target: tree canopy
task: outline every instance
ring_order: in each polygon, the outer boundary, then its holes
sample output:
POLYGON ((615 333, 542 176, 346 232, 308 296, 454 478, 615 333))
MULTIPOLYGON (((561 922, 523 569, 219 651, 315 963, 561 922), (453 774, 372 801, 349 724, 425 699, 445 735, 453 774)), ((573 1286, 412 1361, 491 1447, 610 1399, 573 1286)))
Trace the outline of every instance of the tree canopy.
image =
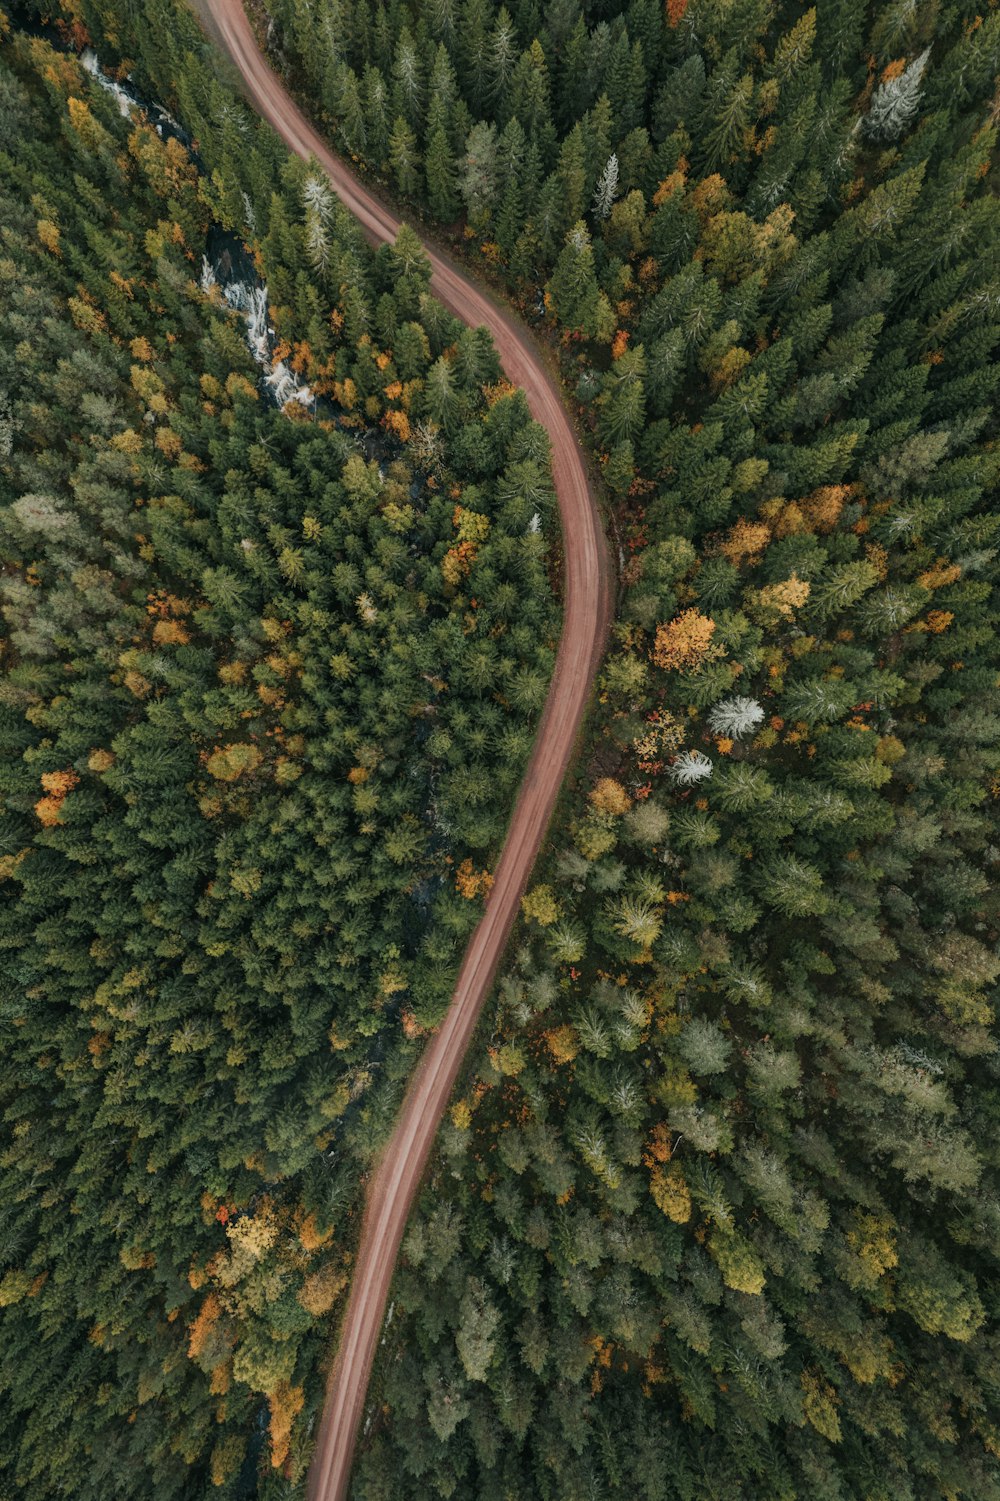
POLYGON ((407 233, 377 256, 307 168, 288 164, 269 198, 266 235, 243 227, 270 295, 278 358, 310 383, 315 401, 276 407, 246 344, 245 319, 200 272, 204 248, 218 232, 207 140, 198 159, 137 109, 126 119, 69 54, 15 30, 0 60, 0 392, 0 612, 3 836, 3 1224, 0 1490, 36 1498, 244 1495, 265 1414, 268 1466, 283 1470, 307 1382, 315 1402, 325 1319, 348 1280, 360 1177, 380 1144, 425 1031, 438 1020, 489 879, 547 683, 558 619, 545 542, 551 502, 546 443, 520 393, 502 385, 490 338, 457 324, 427 297, 428 267, 407 233))
MULTIPOLYGON (((601 475, 623 586, 592 725, 406 1239, 352 1490, 360 1501, 570 1501, 628 1493, 649 1501, 998 1501, 997 797, 997 100, 1000 17, 968 6, 609 1, 266 2, 261 41, 337 143, 505 290, 553 344, 601 475)), ((324 1322, 346 1283, 359 1172, 386 1132, 420 1036, 440 1011, 495 850, 546 680, 555 616, 543 549, 550 497, 543 442, 479 332, 462 330, 430 299, 416 235, 371 256, 322 186, 237 104, 189 14, 171 1, 72 0, 61 17, 173 111, 197 140, 198 160, 117 113, 65 56, 22 36, 2 77, 6 406, 0 407, 5 647, 8 1017, 4 1390, 12 1433, 4 1483, 31 1497, 245 1494, 293 1496, 308 1460, 320 1394, 324 1322), (208 219, 250 243, 266 278, 280 354, 321 399, 316 415, 267 411, 235 318, 193 285, 208 219)))

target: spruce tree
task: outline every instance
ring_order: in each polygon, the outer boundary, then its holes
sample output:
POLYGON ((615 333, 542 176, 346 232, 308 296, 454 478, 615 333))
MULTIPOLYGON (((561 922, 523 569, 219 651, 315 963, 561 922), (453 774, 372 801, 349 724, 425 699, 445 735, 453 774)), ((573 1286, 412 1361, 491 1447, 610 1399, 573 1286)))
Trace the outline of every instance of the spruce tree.
POLYGON ((880 84, 874 92, 869 109, 863 120, 864 135, 876 142, 890 142, 898 140, 912 125, 919 109, 924 71, 930 56, 930 48, 926 48, 922 53, 906 66, 898 76, 880 84))

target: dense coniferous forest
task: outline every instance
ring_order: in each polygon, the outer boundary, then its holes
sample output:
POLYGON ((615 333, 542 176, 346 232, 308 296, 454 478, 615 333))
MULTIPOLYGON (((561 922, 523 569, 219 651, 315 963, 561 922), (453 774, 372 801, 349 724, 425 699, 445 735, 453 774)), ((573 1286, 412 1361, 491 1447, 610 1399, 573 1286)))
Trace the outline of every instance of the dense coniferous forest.
MULTIPOLYGON (((274 0, 252 10, 270 55, 340 148, 421 211, 550 333, 602 471, 621 557, 622 598, 578 786, 533 882, 480 1050, 471 1060, 404 1250, 353 1490, 359 1501, 592 1501, 999 1501, 1000 1465, 996 808, 1000 779, 996 622, 1000 15, 963 4, 689 0, 496 5, 493 0, 274 0)), ((11 1495, 225 1496, 294 1494, 309 1454, 324 1330, 351 1268, 348 1210, 427 1027, 440 1015, 542 699, 556 612, 532 515, 549 511, 544 445, 480 336, 462 332, 428 300, 416 241, 371 255, 311 174, 249 122, 173 1, 83 0, 63 8, 65 35, 124 65, 197 138, 199 159, 119 116, 66 56, 14 33, 1 80, 5 405, 0 420, 5 630, 5 1018, 5 1390, 11 1495), (253 244, 288 360, 322 398, 316 413, 268 410, 236 318, 196 285, 209 220, 253 244)))
POLYGON ((426 295, 427 263, 412 233, 374 255, 313 172, 291 162, 219 86, 224 128, 241 140, 250 184, 234 213, 226 144, 203 130, 198 158, 138 109, 127 118, 71 55, 13 28, 0 55, 0 543, 2 554, 3 1062, 0 1495, 154 1498, 247 1494, 260 1447, 280 1467, 310 1379, 310 1413, 328 1318, 349 1277, 358 1182, 390 1123, 424 1031, 438 1019, 485 891, 546 687, 558 617, 544 541, 551 501, 545 435, 501 376, 489 336, 458 324, 426 295), (269 290, 281 355, 311 383, 316 400, 275 406, 246 345, 246 324, 201 270, 221 221, 245 233, 269 290))
POLYGON ((520 946, 500 988, 500 1021, 453 1111, 397 1280, 394 1323, 374 1394, 382 1414, 360 1459, 358 1497, 642 1497, 650 1501, 999 1497, 998 1273, 995 817, 1000 751, 996 630, 998 241, 995 160, 1000 17, 961 5, 711 3, 374 5, 270 0, 261 38, 340 143, 441 222, 556 332, 616 505, 627 589, 607 664, 589 785, 527 897, 520 946))

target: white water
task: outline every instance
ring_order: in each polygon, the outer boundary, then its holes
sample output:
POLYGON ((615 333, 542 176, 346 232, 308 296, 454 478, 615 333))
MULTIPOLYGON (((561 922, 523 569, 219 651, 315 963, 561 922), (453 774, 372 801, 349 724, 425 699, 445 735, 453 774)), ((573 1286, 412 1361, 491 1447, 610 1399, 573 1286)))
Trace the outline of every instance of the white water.
MULTIPOLYGON (((310 389, 283 360, 273 364, 272 355, 276 333, 269 321, 268 296, 266 284, 254 285, 240 281, 234 281, 221 288, 228 305, 243 315, 246 321, 246 340, 253 358, 262 367, 264 384, 276 405, 280 407, 293 400, 305 406, 313 406, 315 399, 310 389)), ((209 259, 203 256, 201 287, 206 294, 218 283, 209 259)))
POLYGON ((122 116, 126 118, 130 116, 132 106, 138 102, 121 84, 104 73, 101 68, 97 55, 92 48, 85 48, 80 56, 81 64, 100 86, 115 98, 122 116))
MULTIPOLYGON (((267 287, 243 282, 231 282, 222 289, 226 302, 245 317, 247 342, 253 357, 263 371, 263 382, 276 405, 280 407, 293 400, 307 407, 314 406, 315 399, 310 389, 283 360, 273 364, 272 355, 275 342, 275 332, 269 321, 267 287)), ((100 86, 115 98, 123 118, 129 118, 133 108, 145 108, 134 93, 103 71, 95 51, 88 47, 80 55, 81 64, 100 86)), ((203 256, 201 288, 207 295, 218 282, 210 262, 203 256)), ((180 125, 156 103, 152 107, 161 123, 155 125, 162 137, 164 123, 181 135, 180 125)), ((248 229, 253 233, 254 225, 252 205, 244 193, 248 229)))
MULTIPOLYGON (((129 118, 133 108, 146 108, 135 94, 120 82, 104 72, 95 51, 90 47, 83 49, 79 59, 82 66, 92 76, 99 86, 115 98, 121 114, 124 118, 129 118)), ((157 118, 154 124, 158 134, 162 137, 164 124, 168 126, 178 135, 183 135, 182 127, 170 114, 157 104, 153 104, 151 108, 157 118)))

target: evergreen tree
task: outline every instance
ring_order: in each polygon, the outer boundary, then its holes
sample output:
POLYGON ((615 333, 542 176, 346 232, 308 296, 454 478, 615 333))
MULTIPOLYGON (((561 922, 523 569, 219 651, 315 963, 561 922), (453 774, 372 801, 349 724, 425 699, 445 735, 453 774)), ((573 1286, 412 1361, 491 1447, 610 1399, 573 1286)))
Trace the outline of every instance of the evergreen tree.
MULTIPOLYGON (((530 310, 546 305, 608 503, 621 583, 588 752, 523 905, 485 1039, 449 1112, 407 1240, 377 1377, 380 1407, 353 1484, 363 1496, 509 1496, 997 1497, 994 1158, 996 668, 994 85, 1000 17, 911 4, 582 6, 436 0, 430 9, 267 0, 275 41, 301 90, 413 198, 474 230, 461 245, 530 310)), ((552 503, 541 432, 499 380, 494 353, 427 296, 427 264, 412 231, 372 257, 214 75, 191 17, 164 0, 140 8, 89 0, 65 14, 198 136, 200 167, 173 157, 36 40, 16 42, 18 84, 2 84, 7 293, 0 416, 8 840, 3 940, 16 967, 5 1161, 15 1249, 0 1281, 9 1326, 3 1483, 12 1494, 178 1494, 236 1488, 259 1403, 269 1396, 268 1487, 296 1485, 318 1399, 315 1321, 336 1308, 342 1232, 307 1254, 304 1241, 345 1220, 414 1058, 408 1031, 438 1022, 473 914, 467 898, 500 835, 547 676, 551 594, 540 571, 552 503), (264 406, 235 316, 191 298, 208 210, 259 252, 286 367, 322 397, 295 422, 264 406), (245 1273, 233 1261, 245 1233, 261 1245, 279 1233, 245 1273)))
POLYGON ((911 126, 919 109, 923 76, 930 54, 928 47, 895 77, 880 84, 873 94, 869 110, 863 121, 865 135, 875 141, 895 141, 911 126))
POLYGON ((612 152, 598 180, 594 195, 593 204, 595 215, 600 219, 607 219, 618 192, 619 165, 617 155, 612 152))
POLYGON ((592 335, 595 331, 598 312, 599 290, 595 272, 592 243, 585 224, 580 220, 571 229, 566 237, 564 248, 556 263, 551 281, 547 289, 555 314, 566 327, 575 328, 592 335))
MULTIPOLYGON (((428 138, 425 168, 428 201, 433 212, 439 219, 448 220, 454 217, 458 208, 458 200, 455 183, 455 167, 446 131, 442 125, 438 125, 428 138)), ((400 171, 397 160, 397 179, 401 184, 400 171)))
POLYGON ((416 149, 416 135, 403 117, 398 116, 395 121, 389 140, 389 159, 398 189, 405 196, 415 196, 419 190, 420 180, 419 164, 420 159, 416 149))
MULTIPOLYGON (((210 219, 211 181, 255 149, 236 99, 223 130, 206 129, 199 157, 91 84, 73 58, 16 31, 0 68, 6 159, 0 211, 11 236, 0 348, 19 348, 20 385, 0 354, 0 530, 9 564, 0 588, 5 744, 0 770, 10 819, 0 873, 7 884, 0 938, 25 990, 47 996, 44 1008, 16 1001, 19 1025, 0 1080, 4 1111, 22 1123, 4 1142, 5 1262, 0 1275, 7 1352, 0 1367, 0 1485, 27 1497, 182 1497, 210 1488, 235 1497, 254 1468, 257 1414, 269 1413, 262 1466, 303 1475, 319 1328, 347 1285, 334 1223, 356 1203, 356 1182, 390 1124, 417 1031, 435 1022, 504 824, 544 694, 558 614, 544 575, 544 539, 512 501, 528 465, 546 513, 545 444, 517 395, 488 405, 500 366, 485 330, 464 331, 427 296, 430 263, 412 230, 375 255, 313 164, 285 163, 251 263, 210 219), (416 392, 437 385, 435 350, 457 345, 449 393, 476 446, 417 429, 416 392), (509 698, 495 701, 499 655, 474 672, 460 660, 502 639, 509 698), (214 259, 200 288, 190 271, 203 249, 214 259), (38 1056, 64 1060, 39 1089, 38 1056), (425 740, 411 735, 414 714, 435 729, 425 740), (439 889, 432 914, 412 893, 439 889)), ((185 66, 204 95, 209 67, 177 17, 185 66)))
POLYGON ((459 182, 459 190, 464 201, 469 222, 477 229, 483 229, 490 221, 497 193, 498 173, 498 147, 496 126, 479 121, 468 134, 459 182))

